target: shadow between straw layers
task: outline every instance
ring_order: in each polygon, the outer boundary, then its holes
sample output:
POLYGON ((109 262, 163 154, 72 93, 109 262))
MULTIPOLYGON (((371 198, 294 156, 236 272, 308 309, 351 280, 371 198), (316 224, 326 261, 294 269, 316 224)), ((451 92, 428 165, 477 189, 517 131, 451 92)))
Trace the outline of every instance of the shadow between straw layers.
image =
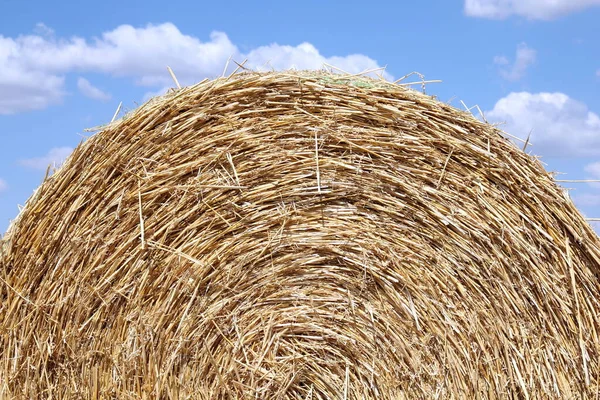
POLYGON ((494 127, 423 94, 383 81, 313 72, 246 73, 201 83, 153 100, 79 145, 64 166, 42 184, 5 236, 1 247, 0 392, 4 398, 232 398, 273 399, 396 398, 591 398, 599 391, 600 240, 540 163, 517 148, 494 127))

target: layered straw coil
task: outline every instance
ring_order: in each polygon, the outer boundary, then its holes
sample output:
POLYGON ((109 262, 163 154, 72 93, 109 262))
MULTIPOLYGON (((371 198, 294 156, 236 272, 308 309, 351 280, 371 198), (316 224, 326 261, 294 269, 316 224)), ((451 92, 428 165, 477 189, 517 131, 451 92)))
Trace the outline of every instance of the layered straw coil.
POLYGON ((431 97, 402 86, 365 77, 313 72, 242 73, 190 86, 151 101, 82 142, 59 170, 45 180, 5 235, 0 248, 0 398, 233 399, 594 398, 600 390, 600 239, 542 165, 506 138, 498 129, 431 97))

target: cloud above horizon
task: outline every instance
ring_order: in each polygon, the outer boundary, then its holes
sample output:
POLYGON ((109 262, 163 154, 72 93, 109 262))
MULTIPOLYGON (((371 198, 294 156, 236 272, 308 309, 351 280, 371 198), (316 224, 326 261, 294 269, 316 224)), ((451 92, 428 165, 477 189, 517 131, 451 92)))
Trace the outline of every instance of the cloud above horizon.
POLYGON ((581 157, 600 156, 600 116, 588 109, 587 105, 559 92, 547 93, 513 92, 497 101, 492 110, 485 112, 488 121, 502 123, 500 128, 508 133, 525 139, 531 131, 532 153, 546 157, 581 157))
POLYGON ((492 19, 502 20, 514 15, 534 20, 551 20, 592 7, 600 6, 600 0, 494 0, 465 0, 464 5, 464 11, 467 16, 492 19))
POLYGON ((57 147, 49 150, 49 151, 46 155, 39 157, 30 158, 26 159, 22 159, 18 161, 19 165, 32 169, 39 170, 46 170, 49 166, 51 167, 58 168, 66 159, 72 152, 74 148, 68 147, 57 147))
MULTIPOLYGON (((305 69, 322 68, 325 63, 334 65, 350 73, 357 73, 380 67, 376 60, 361 54, 353 54, 342 56, 323 56, 314 45, 305 42, 295 46, 274 43, 242 53, 224 32, 213 31, 207 41, 182 33, 172 22, 142 27, 123 25, 92 39, 56 37, 52 29, 40 23, 36 29, 37 33, 15 37, 0 36, 0 114, 11 114, 31 110, 42 109, 61 102, 67 91, 65 87, 68 75, 74 73, 82 74, 91 73, 131 79, 134 84, 157 90, 173 83, 166 67, 172 68, 181 84, 188 85, 207 77, 212 78, 221 75, 229 59, 239 61, 247 59, 246 67, 281 70, 290 68, 305 69)), ((76 84, 84 96, 106 101, 109 95, 91 84, 85 77, 81 76, 76 84)), ((390 80, 392 75, 385 74, 390 80)))
POLYGON ((89 98, 97 100, 104 102, 111 100, 111 95, 94 86, 86 79, 82 77, 79 77, 77 83, 78 88, 83 95, 89 98))
POLYGON ((494 63, 499 66, 500 66, 499 73, 505 80, 513 82, 522 79, 525 75, 528 68, 536 62, 537 54, 536 50, 529 48, 525 42, 518 44, 514 62, 511 64, 508 58, 504 56, 494 56, 494 63))

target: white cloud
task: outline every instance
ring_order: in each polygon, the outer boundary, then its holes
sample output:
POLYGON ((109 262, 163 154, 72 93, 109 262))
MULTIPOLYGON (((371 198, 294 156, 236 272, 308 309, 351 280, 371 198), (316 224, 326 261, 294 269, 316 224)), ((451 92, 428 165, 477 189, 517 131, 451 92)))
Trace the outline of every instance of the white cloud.
POLYGON ((195 37, 183 34, 174 24, 166 23, 138 28, 128 25, 123 25, 90 40, 79 37, 64 38, 56 37, 45 25, 39 29, 47 28, 42 34, 24 35, 14 38, 0 36, 0 114, 9 114, 27 110, 43 108, 59 102, 65 94, 64 85, 65 75, 74 72, 92 72, 133 79, 136 84, 158 89, 173 84, 165 66, 172 68, 181 84, 186 85, 207 77, 220 76, 229 57, 238 60, 248 59, 248 66, 258 67, 268 62, 277 69, 286 69, 295 66, 299 68, 320 68, 325 61, 353 73, 377 66, 377 62, 367 56, 356 54, 343 57, 323 57, 312 44, 304 43, 294 47, 275 44, 259 47, 243 55, 224 32, 212 32, 207 42, 195 37))
POLYGON ((7 184, 5 180, 4 182, 4 180, 0 178, 0 192, 2 192, 8 189, 8 185, 7 184))
MULTIPOLYGON (((343 57, 336 56, 330 57, 325 57, 310 43, 305 42, 297 46, 293 46, 274 44, 259 47, 251 51, 244 57, 248 59, 248 66, 253 69, 264 70, 274 69, 279 70, 293 68, 300 70, 305 69, 319 69, 328 64, 352 74, 378 68, 380 68, 376 61, 362 54, 354 54, 343 57)), ((384 73, 385 78, 392 79, 391 75, 384 73)))
MULTIPOLYGON (((588 174, 587 179, 596 180, 600 180, 600 162, 594 162, 596 163, 592 163, 585 166, 584 171, 588 174)), ((588 184, 591 186, 600 189, 600 183, 596 182, 593 182, 588 184)))
POLYGON ((495 56, 493 60, 494 64, 499 65, 507 65, 510 63, 507 57, 503 56, 495 56))
POLYGON ((66 147, 61 147, 57 148, 52 148, 45 156, 36 158, 25 159, 19 160, 19 164, 26 167, 39 170, 46 170, 50 166, 55 167, 59 167, 72 152, 74 148, 66 147))
POLYGON ((584 169, 587 173, 591 174, 594 179, 600 179, 600 162, 596 162, 586 166, 584 169))
POLYGON ((54 30, 43 23, 39 22, 41 23, 37 23, 35 28, 33 32, 42 36, 50 36, 54 35, 54 30))
POLYGON ((172 87, 170 86, 165 86, 161 88, 156 90, 149 91, 145 93, 142 99, 143 102, 146 102, 152 98, 162 96, 166 94, 172 87))
POLYGON ((103 101, 105 102, 111 99, 111 95, 94 86, 85 78, 79 77, 77 83, 79 89, 83 95, 92 99, 103 101))
POLYGON ((494 57, 494 63, 505 67, 500 69, 500 75, 505 79, 509 81, 516 81, 521 79, 525 74, 529 66, 535 63, 537 54, 536 50, 528 47, 526 43, 522 43, 517 46, 515 61, 509 68, 510 61, 504 56, 498 56, 494 57))
POLYGON ((581 194, 573 195, 573 200, 575 204, 579 207, 595 207, 600 206, 600 194, 584 193, 581 194))
POLYGON ((64 78, 60 76, 48 74, 42 71, 23 70, 11 65, 2 65, 2 39, 0 36, 0 115, 5 114, 11 114, 22 111, 42 109, 50 105, 59 103, 64 95, 64 78))
POLYGON ((595 113, 589 110, 585 104, 575 100, 562 93, 542 93, 514 92, 498 101, 492 110, 485 113, 488 122, 505 122, 500 128, 513 135, 524 138, 531 132, 532 151, 536 154, 547 157, 565 157, 596 156, 600 155, 600 117, 595 113))
POLYGON ((550 20, 591 7, 600 5, 600 0, 465 0, 464 5, 464 10, 467 16, 495 19, 504 19, 514 15, 531 19, 550 20))
MULTIPOLYGON (((592 163, 585 166, 584 171, 588 174, 585 179, 596 180, 600 180, 600 162, 594 162, 596 163, 592 163)), ((590 186, 597 189, 600 189, 600 183, 598 182, 590 182, 589 185, 590 186)))

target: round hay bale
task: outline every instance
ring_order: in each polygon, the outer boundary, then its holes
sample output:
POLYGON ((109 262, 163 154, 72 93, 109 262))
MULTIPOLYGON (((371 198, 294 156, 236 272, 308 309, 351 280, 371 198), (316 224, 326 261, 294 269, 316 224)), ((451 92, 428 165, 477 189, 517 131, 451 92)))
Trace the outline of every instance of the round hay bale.
POLYGON ((600 240, 539 161, 524 153, 492 126, 421 93, 394 84, 362 77, 303 72, 241 74, 197 84, 154 100, 95 134, 76 149, 64 166, 41 185, 4 238, 0 258, 0 397, 35 398, 222 398, 283 399, 384 398, 588 398, 599 392, 600 240))

